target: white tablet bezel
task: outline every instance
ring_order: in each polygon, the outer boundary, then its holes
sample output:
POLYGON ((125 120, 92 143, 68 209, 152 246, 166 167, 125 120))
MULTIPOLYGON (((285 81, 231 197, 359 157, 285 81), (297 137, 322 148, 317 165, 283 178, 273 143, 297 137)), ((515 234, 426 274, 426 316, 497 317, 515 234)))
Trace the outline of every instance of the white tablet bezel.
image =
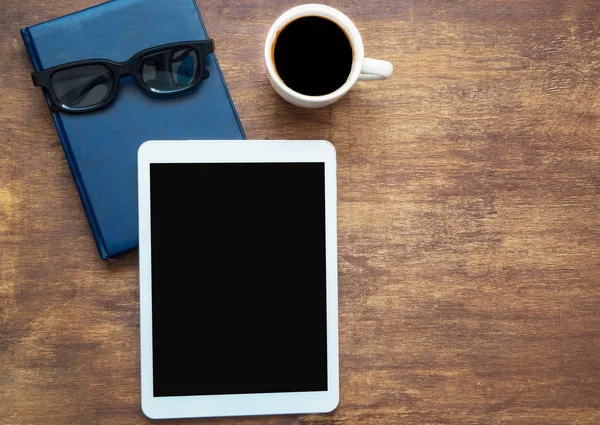
POLYGON ((335 148, 328 141, 148 141, 141 146, 138 153, 140 305, 141 367, 141 399, 142 409, 146 416, 154 419, 171 418, 257 415, 330 412, 337 407, 339 400, 338 308, 337 271, 337 212, 336 163, 335 148), (283 162, 321 162, 325 164, 326 264, 327 350, 328 390, 320 392, 272 393, 255 394, 153 397, 152 338, 151 266, 150 187, 150 163, 233 163, 283 162))

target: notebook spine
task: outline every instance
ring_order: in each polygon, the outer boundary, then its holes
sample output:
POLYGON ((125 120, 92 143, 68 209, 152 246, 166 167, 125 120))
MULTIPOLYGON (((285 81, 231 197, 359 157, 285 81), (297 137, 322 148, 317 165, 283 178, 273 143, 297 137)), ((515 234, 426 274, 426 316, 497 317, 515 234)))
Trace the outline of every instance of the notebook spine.
MULTIPOLYGON (((56 128, 69 166, 85 211, 100 254, 103 259, 110 258, 95 215, 93 210, 76 162, 72 152, 69 140, 64 129, 62 121, 59 113, 53 112, 52 117, 56 128)), ((36 72, 42 69, 41 62, 36 48, 28 28, 21 29, 21 35, 33 65, 36 72)), ((44 91, 48 105, 50 101, 44 91)))

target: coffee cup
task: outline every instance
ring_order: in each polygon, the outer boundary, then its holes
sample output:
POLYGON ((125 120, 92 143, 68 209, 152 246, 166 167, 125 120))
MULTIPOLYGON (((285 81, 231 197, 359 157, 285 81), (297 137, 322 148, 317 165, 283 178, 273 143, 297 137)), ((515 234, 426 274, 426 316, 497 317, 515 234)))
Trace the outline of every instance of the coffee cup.
POLYGON ((266 66, 269 80, 274 89, 283 99, 297 106, 308 108, 317 108, 329 105, 343 97, 358 80, 378 80, 390 78, 394 68, 390 62, 364 57, 364 49, 361 35, 352 21, 343 13, 331 7, 318 4, 307 4, 292 8, 279 17, 271 27, 266 38, 264 53, 266 66))

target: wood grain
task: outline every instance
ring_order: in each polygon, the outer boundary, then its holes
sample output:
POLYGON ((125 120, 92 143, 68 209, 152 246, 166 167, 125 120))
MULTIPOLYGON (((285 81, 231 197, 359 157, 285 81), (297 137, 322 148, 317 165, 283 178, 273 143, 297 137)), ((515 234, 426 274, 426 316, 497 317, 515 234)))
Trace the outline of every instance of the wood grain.
MULTIPOLYGON (((320 110, 300 110, 280 100, 269 87, 262 64, 262 43, 273 20, 297 1, 221 0, 198 2, 210 34, 216 41, 220 63, 249 138, 328 139, 336 145, 339 165, 339 230, 341 406, 331 415, 169 421, 165 424, 503 424, 598 424, 600 420, 600 3, 592 0, 398 1, 325 1, 350 15, 362 33, 367 55, 393 61, 396 74, 388 81, 359 83, 341 102, 320 110)), ((18 29, 96 4, 95 0, 3 0, 0 4, 1 101, 0 172, 0 423, 12 424, 138 424, 150 422, 140 412, 137 253, 129 253, 109 262, 100 261, 42 93, 29 81, 31 68, 18 29)))

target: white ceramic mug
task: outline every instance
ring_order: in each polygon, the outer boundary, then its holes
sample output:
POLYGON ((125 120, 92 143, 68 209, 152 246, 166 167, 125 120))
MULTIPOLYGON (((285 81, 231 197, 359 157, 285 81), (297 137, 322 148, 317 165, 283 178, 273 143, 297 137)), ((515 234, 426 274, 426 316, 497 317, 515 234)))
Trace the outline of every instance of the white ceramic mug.
MULTIPOLYGON (((331 7, 318 4, 307 4, 292 8, 279 17, 272 26, 267 36, 264 49, 264 54, 269 80, 274 89, 282 98, 295 105, 307 108, 317 108, 326 106, 335 102, 347 93, 357 80, 377 80, 389 78, 393 71, 393 66, 390 62, 364 57, 364 49, 362 39, 358 30, 352 21, 343 13, 331 7), (293 21, 299 18, 309 16, 323 17, 334 22, 343 29, 352 47, 353 53, 353 60, 350 73, 345 83, 336 90, 326 95, 314 96, 305 95, 297 92, 288 87, 277 73, 272 54, 273 46, 280 31, 293 21)), ((315 63, 316 68, 320 65, 315 63)))

